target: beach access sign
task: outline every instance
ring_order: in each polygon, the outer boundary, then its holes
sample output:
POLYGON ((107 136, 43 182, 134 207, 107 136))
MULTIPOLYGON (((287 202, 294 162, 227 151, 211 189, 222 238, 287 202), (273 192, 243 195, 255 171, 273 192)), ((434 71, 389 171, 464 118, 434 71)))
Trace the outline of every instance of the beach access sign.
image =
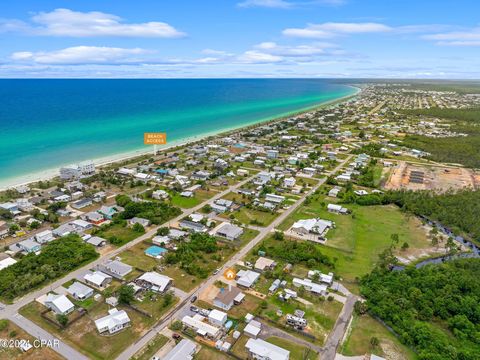
POLYGON ((144 133, 144 144, 147 145, 165 145, 167 142, 166 133, 153 133, 147 132, 149 133, 144 133))

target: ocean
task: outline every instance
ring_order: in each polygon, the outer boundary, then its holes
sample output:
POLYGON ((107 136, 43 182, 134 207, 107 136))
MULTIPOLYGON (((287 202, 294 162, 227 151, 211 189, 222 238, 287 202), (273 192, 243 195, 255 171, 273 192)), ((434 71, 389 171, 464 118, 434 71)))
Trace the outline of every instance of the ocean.
POLYGON ((72 80, 44 79, 1 79, 0 87, 0 186, 8 186, 17 183, 34 180, 33 174, 39 174, 68 164, 91 159, 103 159, 129 153, 146 151, 143 141, 143 132, 166 132, 169 144, 196 137, 257 123, 305 109, 355 93, 354 88, 324 79, 170 79, 101 80, 93 79, 72 80))

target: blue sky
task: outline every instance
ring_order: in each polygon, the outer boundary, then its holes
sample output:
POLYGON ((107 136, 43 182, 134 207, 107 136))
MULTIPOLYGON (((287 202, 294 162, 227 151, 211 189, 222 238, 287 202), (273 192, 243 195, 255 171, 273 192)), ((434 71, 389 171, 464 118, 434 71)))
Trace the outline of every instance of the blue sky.
POLYGON ((161 78, 182 77, 320 77, 433 78, 480 79, 480 5, 479 1, 421 0, 180 0, 173 1, 161 0, 15 0, 0 4, 0 77, 157 77, 161 78))

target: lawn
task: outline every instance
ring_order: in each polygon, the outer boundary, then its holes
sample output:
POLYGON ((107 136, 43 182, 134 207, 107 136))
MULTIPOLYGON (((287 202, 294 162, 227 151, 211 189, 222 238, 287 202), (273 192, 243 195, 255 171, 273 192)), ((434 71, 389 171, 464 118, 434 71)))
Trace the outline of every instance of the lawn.
POLYGON ((132 360, 150 360, 154 356, 156 352, 162 348, 169 340, 169 338, 161 334, 157 334, 154 339, 153 339, 133 357, 132 356, 132 360))
POLYGON ((196 206, 202 202, 194 196, 195 197, 186 197, 179 195, 181 194, 176 194, 172 196, 171 197, 171 205, 182 208, 191 208, 196 206))
POLYGON ((159 261, 149 256, 145 255, 144 250, 151 246, 151 244, 145 242, 141 242, 119 254, 119 256, 123 262, 146 272, 150 271, 156 267, 159 263, 159 261))
MULTIPOLYGON (((379 254, 391 244, 391 234, 398 234, 399 238, 398 248, 406 241, 409 245, 409 252, 418 249, 424 249, 432 247, 420 222, 416 217, 408 217, 397 207, 393 205, 383 206, 360 206, 353 204, 346 205, 354 214, 340 215, 329 213, 321 203, 328 203, 330 199, 324 199, 322 195, 318 195, 307 205, 303 205, 298 209, 278 227, 283 230, 287 230, 297 220, 317 217, 335 222, 336 228, 329 231, 326 236, 327 240, 326 246, 322 246, 321 251, 335 262, 335 273, 343 278, 347 285, 354 291, 356 290, 355 279, 369 272, 374 266, 379 254)), ((406 256, 402 251, 398 250, 400 256, 406 256)))
POLYGON ((246 225, 251 224, 252 222, 256 225, 261 226, 267 226, 279 215, 276 213, 266 212, 254 209, 249 209, 246 207, 241 207, 239 210, 232 213, 234 215, 235 219, 246 225))
POLYGON ((284 349, 290 351, 289 359, 294 360, 314 360, 318 358, 318 354, 314 350, 281 338, 277 337, 270 337, 265 340, 268 342, 283 348, 284 349))
POLYGON ((210 348, 206 346, 202 346, 202 348, 195 356, 195 360, 229 360, 233 358, 229 356, 225 353, 212 348, 210 348))
POLYGON ((110 226, 105 230, 101 230, 95 235, 103 238, 108 239, 113 236, 119 239, 120 243, 114 245, 121 246, 133 240, 143 234, 134 231, 131 227, 125 226, 120 225, 122 224, 114 224, 110 226))
POLYGON ((103 336, 98 333, 93 321, 108 314, 109 306, 102 302, 97 303, 89 309, 87 314, 80 319, 63 330, 61 330, 45 320, 41 317, 40 312, 46 307, 36 302, 30 303, 20 309, 20 313, 51 333, 55 335, 92 359, 99 359, 106 360, 115 358, 131 344, 139 338, 159 320, 179 299, 175 299, 168 307, 162 307, 162 300, 160 299, 155 303, 148 298, 142 303, 135 303, 135 305, 151 313, 153 317, 149 318, 130 309, 119 306, 117 308, 126 310, 131 321, 131 326, 112 336, 103 336))
POLYGON ((395 354, 395 358, 408 360, 417 358, 414 352, 407 347, 400 343, 398 339, 391 333, 384 326, 369 315, 357 316, 359 315, 354 315, 349 334, 346 340, 340 348, 341 353, 348 356, 363 355, 367 353, 373 353, 380 356, 386 356, 391 354, 395 354), (373 336, 379 339, 379 346, 373 348, 370 344, 370 340, 373 336))
MULTIPOLYGON (((0 359, 18 360, 22 359, 37 360, 47 359, 52 360, 60 360, 65 358, 50 348, 46 347, 34 348, 30 349, 26 354, 18 347, 8 347, 0 346, 0 359)), ((27 333, 16 325, 8 320, 1 319, 0 322, 0 339, 11 341, 28 341, 32 346, 35 338, 27 333)))

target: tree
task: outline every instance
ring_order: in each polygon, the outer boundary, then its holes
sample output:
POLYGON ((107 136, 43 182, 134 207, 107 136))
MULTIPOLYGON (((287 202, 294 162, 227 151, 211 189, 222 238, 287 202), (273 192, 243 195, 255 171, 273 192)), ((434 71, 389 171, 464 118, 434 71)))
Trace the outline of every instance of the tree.
POLYGON ((68 316, 64 314, 57 314, 56 317, 57 320, 64 328, 68 322, 68 316))
POLYGON ((133 286, 129 285, 122 285, 119 289, 119 295, 118 299, 120 303, 126 304, 130 304, 134 299, 134 294, 135 292, 133 286))
POLYGON ((172 305, 173 299, 174 297, 172 292, 170 291, 166 293, 165 293, 163 297, 163 301, 162 306, 164 308, 168 307, 171 303, 172 305))
POLYGON ((145 233, 145 229, 143 225, 139 223, 135 223, 132 227, 132 230, 138 233, 143 234, 145 233))
POLYGON ((408 249, 409 247, 409 246, 408 242, 404 242, 402 245, 401 249, 404 251, 408 249))
POLYGON ((379 344, 380 343, 378 338, 374 336, 370 338, 370 343, 372 347, 372 348, 376 348, 379 344))
POLYGON ((160 236, 167 236, 169 234, 170 230, 168 227, 161 227, 157 230, 156 234, 160 236))
POLYGON ((359 300, 357 300, 354 305, 354 310, 357 314, 362 315, 366 313, 368 311, 368 307, 366 303, 359 300))
POLYGON ((273 238, 276 240, 281 241, 285 240, 284 239, 284 235, 283 232, 279 231, 275 231, 273 238))

